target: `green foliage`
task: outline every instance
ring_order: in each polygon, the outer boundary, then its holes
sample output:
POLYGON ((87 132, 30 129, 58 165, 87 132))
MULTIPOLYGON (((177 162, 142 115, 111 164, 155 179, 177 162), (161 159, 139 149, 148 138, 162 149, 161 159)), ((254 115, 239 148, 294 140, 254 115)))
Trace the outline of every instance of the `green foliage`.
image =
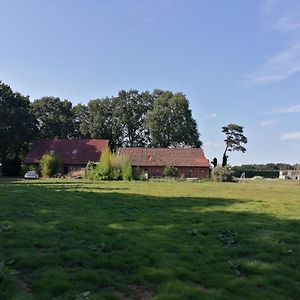
POLYGON ((126 157, 119 154, 120 153, 115 153, 111 152, 109 148, 106 148, 102 153, 99 164, 93 165, 89 163, 86 168, 86 177, 90 179, 113 180, 132 180, 132 167, 129 161, 126 157))
POLYGON ((40 165, 41 173, 43 177, 48 178, 53 176, 56 174, 61 172, 62 168, 61 163, 58 158, 55 155, 47 153, 43 155, 40 161, 40 165))
POLYGON ((39 123, 39 134, 41 138, 69 138, 74 137, 74 122, 75 118, 72 111, 72 103, 67 100, 63 100, 63 102, 60 98, 50 97, 43 97, 43 98, 36 100, 32 103, 32 111, 39 123))
POLYGON ((0 164, 2 164, 2 171, 3 175, 10 175, 8 176, 20 175, 21 165, 21 161, 28 149, 30 142, 36 137, 37 131, 37 120, 31 112, 30 109, 30 102, 28 97, 24 97, 19 93, 14 92, 9 86, 0 81, 0 164))
POLYGON ((144 170, 138 167, 134 167, 136 168, 132 168, 132 179, 138 181, 148 181, 149 177, 148 173, 144 170))
POLYGON ((140 178, 140 174, 141 176, 142 170, 138 167, 134 167, 136 168, 132 168, 132 179, 135 180, 139 180, 140 178))
POLYGON ((152 146, 161 147, 169 147, 186 146, 201 147, 196 121, 192 118, 192 113, 189 107, 189 102, 184 94, 180 93, 173 93, 169 91, 155 90, 153 94, 154 100, 153 109, 147 112, 145 123, 150 132, 152 146))
POLYGON ((149 145, 150 140, 149 131, 145 128, 144 124, 146 115, 147 112, 152 109, 153 103, 153 97, 148 91, 144 92, 140 92, 137 90, 128 90, 130 91, 121 90, 118 94, 116 100, 117 104, 117 108, 115 111, 115 116, 119 123, 122 129, 122 139, 123 141, 122 146, 137 147, 141 147, 149 145))
POLYGON ((87 106, 82 104, 78 104, 74 106, 73 106, 71 111, 74 117, 73 123, 74 129, 73 137, 77 138, 90 138, 89 125, 90 112, 87 106))
POLYGON ((265 164, 248 164, 239 166, 235 166, 232 168, 236 171, 240 171, 245 172, 246 170, 263 171, 271 171, 288 170, 300 168, 300 165, 294 164, 296 165, 293 165, 285 163, 269 163, 265 164))
POLYGON ((251 178, 255 176, 260 176, 266 178, 278 178, 279 176, 279 171, 273 170, 249 170, 245 169, 241 170, 236 170, 234 166, 232 169, 233 171, 233 175, 238 178, 240 178, 243 173, 245 173, 245 178, 251 178))
POLYGON ((99 178, 106 180, 110 179, 110 175, 112 168, 111 157, 112 159, 112 154, 109 148, 107 148, 102 152, 100 160, 96 168, 96 177, 99 178))
POLYGON ((123 140, 121 124, 119 119, 116 116, 118 113, 117 101, 115 97, 109 98, 107 97, 103 99, 90 100, 88 104, 88 115, 89 117, 87 121, 81 125, 81 132, 85 135, 87 135, 93 138, 109 139, 111 148, 114 149, 122 145, 123 140))
POLYGON ((179 172, 177 168, 173 166, 166 166, 163 173, 165 177, 169 177, 174 178, 178 176, 178 172, 179 172))
POLYGON ((213 168, 212 172, 212 176, 215 181, 222 182, 233 182, 233 172, 231 168, 231 166, 227 165, 225 166, 218 166, 214 168, 213 168))
POLYGON ((97 164, 89 161, 87 165, 86 164, 85 173, 85 178, 90 179, 95 179, 96 177, 96 170, 97 164))
POLYGON ((89 101, 87 107, 81 105, 74 108, 76 124, 76 131, 85 136, 93 138, 102 138, 110 140, 110 144, 112 149, 123 146, 137 146, 142 147, 151 145, 163 147, 178 146, 192 146, 199 147, 201 144, 196 122, 193 118, 186 96, 181 93, 173 93, 169 91, 156 90, 152 93, 147 92, 140 92, 136 90, 121 90, 116 97, 107 97, 103 99, 97 99, 89 101))
POLYGON ((131 180, 133 177, 133 172, 132 168, 133 169, 131 164, 127 159, 122 166, 122 174, 123 180, 131 180))
POLYGON ((243 133, 244 133, 243 126, 242 126, 235 124, 229 124, 229 125, 222 127, 222 132, 226 134, 226 139, 224 140, 226 145, 222 160, 222 166, 224 167, 227 165, 228 161, 228 157, 227 152, 236 151, 246 152, 246 148, 243 145, 247 143, 248 141, 246 137, 243 133))

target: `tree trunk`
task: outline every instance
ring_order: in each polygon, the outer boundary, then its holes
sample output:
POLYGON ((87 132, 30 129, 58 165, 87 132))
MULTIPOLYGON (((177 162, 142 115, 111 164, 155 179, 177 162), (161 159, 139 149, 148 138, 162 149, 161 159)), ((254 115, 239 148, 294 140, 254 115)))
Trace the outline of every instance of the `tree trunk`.
POLYGON ((223 156, 222 161, 222 167, 225 167, 227 164, 228 157, 227 152, 228 147, 226 146, 223 156))

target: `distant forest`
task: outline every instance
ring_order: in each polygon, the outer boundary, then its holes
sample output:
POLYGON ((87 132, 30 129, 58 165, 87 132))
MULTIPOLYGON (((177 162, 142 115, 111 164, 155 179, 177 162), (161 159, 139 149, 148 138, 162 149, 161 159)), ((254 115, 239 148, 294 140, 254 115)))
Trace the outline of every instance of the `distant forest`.
POLYGON ((251 178, 255 176, 261 176, 267 178, 278 178, 280 169, 281 170, 285 170, 300 169, 300 164, 290 165, 292 164, 278 163, 270 163, 266 164, 250 164, 238 166, 234 166, 232 169, 235 177, 240 177, 244 172, 246 178, 251 178))

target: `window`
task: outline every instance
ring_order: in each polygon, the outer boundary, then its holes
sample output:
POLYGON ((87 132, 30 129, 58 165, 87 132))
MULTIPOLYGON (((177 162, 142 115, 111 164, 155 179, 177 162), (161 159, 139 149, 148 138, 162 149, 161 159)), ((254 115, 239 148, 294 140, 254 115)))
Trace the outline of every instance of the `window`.
POLYGON ((78 151, 77 149, 73 149, 72 154, 75 155, 79 152, 78 151))
POLYGON ((54 150, 50 150, 49 154, 50 153, 52 155, 54 155, 55 151, 54 150))

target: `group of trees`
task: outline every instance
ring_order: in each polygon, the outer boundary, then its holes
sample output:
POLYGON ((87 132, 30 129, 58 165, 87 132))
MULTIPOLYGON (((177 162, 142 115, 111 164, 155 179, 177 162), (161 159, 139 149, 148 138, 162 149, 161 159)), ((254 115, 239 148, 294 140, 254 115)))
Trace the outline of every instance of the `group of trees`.
POLYGON ((116 97, 109 98, 90 100, 87 105, 80 104, 73 106, 70 101, 52 97, 45 97, 35 100, 31 105, 32 111, 38 122, 39 135, 43 138, 97 138, 108 139, 112 148, 129 146, 132 147, 138 146, 142 147, 149 146, 166 147, 189 146, 199 147, 201 144, 196 122, 193 118, 189 107, 189 103, 185 95, 181 93, 173 93, 169 91, 155 90, 151 93, 147 91, 145 92, 140 92, 136 90, 121 90, 116 97))
POLYGON ((183 93, 175 93, 168 91, 158 90, 141 92, 137 90, 121 90, 117 96, 91 100, 85 105, 81 104, 73 105, 71 101, 53 97, 46 97, 30 102, 29 98, 15 92, 7 85, 0 81, 0 164, 2 164, 2 172, 7 175, 15 175, 19 172, 22 159, 27 151, 30 144, 34 139, 45 138, 94 138, 109 139, 111 148, 132 146, 149 147, 177 147, 182 146, 201 147, 201 142, 196 122, 189 107, 189 101, 183 93))
POLYGON ((261 176, 267 178, 278 178, 279 176, 279 171, 282 170, 291 170, 295 169, 296 170, 300 169, 300 165, 298 164, 293 165, 282 163, 268 163, 266 164, 251 164, 238 166, 234 166, 232 169, 235 177, 240 177, 244 172, 246 178, 250 178, 256 176, 261 176))
POLYGON ((293 165, 284 163, 268 163, 266 164, 247 164, 239 166, 237 166, 233 167, 237 170, 241 170, 242 171, 246 170, 261 171, 274 171, 287 170, 300 169, 300 165, 298 164, 293 165))
POLYGON ((0 162, 2 165, 2 173, 9 175, 14 175, 20 172, 21 166, 21 159, 27 151, 29 143, 37 136, 38 132, 37 120, 31 108, 31 104, 28 97, 24 97, 19 93, 13 92, 9 86, 0 82, 0 162))

